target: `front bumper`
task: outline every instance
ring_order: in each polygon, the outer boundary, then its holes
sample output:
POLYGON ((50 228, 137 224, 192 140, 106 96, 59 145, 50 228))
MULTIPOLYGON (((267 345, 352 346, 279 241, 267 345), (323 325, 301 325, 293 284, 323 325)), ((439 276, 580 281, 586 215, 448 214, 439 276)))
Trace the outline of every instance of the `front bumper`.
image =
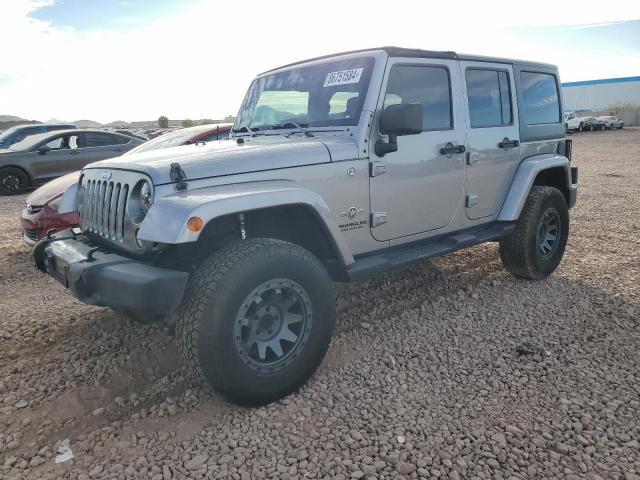
POLYGON ((115 309, 157 315, 167 315, 175 311, 182 300, 189 276, 186 272, 157 267, 153 265, 99 249, 82 241, 72 230, 68 229, 41 240, 33 247, 33 258, 35 266, 50 275, 72 291, 74 296, 83 302, 92 305, 111 307, 115 309))

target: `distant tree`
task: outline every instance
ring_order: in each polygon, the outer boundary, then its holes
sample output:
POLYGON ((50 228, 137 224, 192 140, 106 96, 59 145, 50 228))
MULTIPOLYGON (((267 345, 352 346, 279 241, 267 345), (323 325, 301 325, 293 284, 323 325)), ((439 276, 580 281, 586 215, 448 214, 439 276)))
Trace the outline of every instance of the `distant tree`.
POLYGON ((168 128, 169 124, 169 120, 168 117, 164 116, 160 116, 158 119, 158 126, 161 128, 168 128))
POLYGON ((224 123, 231 123, 235 122, 236 117, 232 115, 226 116, 223 120, 224 123))
POLYGON ((218 123, 218 121, 212 119, 206 118, 201 120, 200 119, 199 125, 205 125, 218 123))
POLYGON ((182 127, 190 127, 194 126, 194 124, 193 120, 189 119, 186 119, 181 122, 182 127))
POLYGON ((608 107, 610 111, 616 112, 632 110, 636 110, 640 109, 640 104, 638 104, 627 102, 619 102, 615 104, 613 104, 608 107))

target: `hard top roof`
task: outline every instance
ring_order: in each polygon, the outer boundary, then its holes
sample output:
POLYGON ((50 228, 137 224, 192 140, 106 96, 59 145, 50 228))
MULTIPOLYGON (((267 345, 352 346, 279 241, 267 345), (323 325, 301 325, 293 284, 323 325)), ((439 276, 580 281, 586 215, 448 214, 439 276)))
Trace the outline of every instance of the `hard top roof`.
POLYGON ((348 51, 327 55, 311 58, 285 65, 263 72, 266 73, 281 69, 313 61, 327 59, 344 55, 377 51, 385 51, 390 57, 429 58, 474 61, 528 65, 530 66, 548 68, 556 68, 554 65, 545 63, 513 59, 464 54, 459 54, 453 51, 437 51, 397 47, 393 46, 382 46, 384 47, 371 48, 348 51))

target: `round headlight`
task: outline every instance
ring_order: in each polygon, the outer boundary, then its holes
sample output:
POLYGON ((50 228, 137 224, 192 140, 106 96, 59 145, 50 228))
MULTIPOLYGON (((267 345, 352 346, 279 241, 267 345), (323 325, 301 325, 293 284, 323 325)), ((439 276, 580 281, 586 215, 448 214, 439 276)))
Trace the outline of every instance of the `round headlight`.
POLYGON ((151 187, 149 183, 145 181, 142 185, 140 189, 139 199, 140 205, 142 209, 146 214, 150 208, 152 204, 152 194, 151 187))

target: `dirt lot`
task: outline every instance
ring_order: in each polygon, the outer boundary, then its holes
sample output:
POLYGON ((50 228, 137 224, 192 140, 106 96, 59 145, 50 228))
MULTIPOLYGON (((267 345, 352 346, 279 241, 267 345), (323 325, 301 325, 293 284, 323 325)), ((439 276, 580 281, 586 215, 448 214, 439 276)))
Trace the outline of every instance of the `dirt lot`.
POLYGON ((571 212, 572 230, 564 262, 552 277, 540 283, 515 280, 503 270, 494 244, 463 251, 361 284, 347 286, 340 292, 338 329, 326 360, 312 381, 297 394, 262 409, 243 409, 226 404, 219 397, 192 386, 179 360, 173 338, 159 326, 139 326, 108 310, 81 305, 54 281, 35 272, 29 262, 29 249, 20 242, 17 218, 25 197, 0 198, 0 479, 21 478, 400 478, 480 479, 541 478, 640 480, 640 129, 574 134, 574 162, 581 168, 578 206, 571 212), (68 438, 76 459, 57 465, 53 462, 58 441, 68 438))

